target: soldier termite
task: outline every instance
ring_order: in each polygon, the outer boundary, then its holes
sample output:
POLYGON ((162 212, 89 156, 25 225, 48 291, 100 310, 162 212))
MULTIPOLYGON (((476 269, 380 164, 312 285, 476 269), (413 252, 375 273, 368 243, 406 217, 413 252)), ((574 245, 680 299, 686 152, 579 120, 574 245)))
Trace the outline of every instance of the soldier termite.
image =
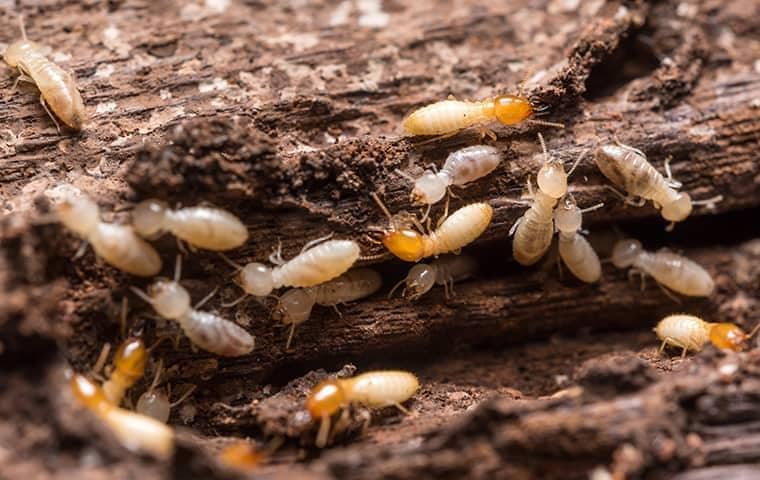
POLYGON ((656 208, 660 210, 662 217, 670 222, 668 230, 672 229, 675 223, 685 220, 690 214, 694 205, 705 205, 712 206, 723 199, 720 195, 710 199, 696 201, 692 201, 688 193, 679 192, 675 189, 682 185, 673 179, 669 166, 669 159, 665 163, 667 179, 651 165, 642 151, 618 142, 614 145, 610 144, 599 147, 596 151, 595 162, 603 174, 617 187, 628 193, 630 197, 626 197, 621 194, 627 203, 638 206, 642 206, 646 200, 652 200, 656 208), (639 201, 635 202, 632 197, 640 197, 639 201))
POLYGON ((132 212, 133 225, 136 232, 143 237, 154 238, 166 231, 170 232, 180 239, 195 247, 216 251, 224 251, 236 248, 244 244, 248 238, 248 232, 245 226, 236 216, 222 209, 201 206, 176 209, 171 209, 163 202, 156 200, 147 200, 138 204, 132 212))
POLYGON ((296 326, 309 319, 313 305, 331 306, 337 310, 337 305, 361 299, 374 294, 382 285, 382 277, 375 271, 368 268, 357 268, 349 271, 332 280, 313 287, 291 289, 280 297, 275 314, 283 323, 290 323, 291 327, 285 349, 289 349, 296 326))
POLYGON ((242 441, 238 441, 224 447, 220 452, 218 456, 219 462, 227 467, 244 472, 249 472, 253 471, 267 460, 267 453, 256 448, 248 442, 242 441))
POLYGON ((101 222, 99 208, 93 201, 86 197, 75 197, 70 195, 57 205, 57 215, 61 222, 67 227, 92 245, 96 254, 112 265, 130 274, 141 276, 155 276, 161 269, 161 260, 155 249, 135 234, 131 226, 101 222))
POLYGON ((131 450, 149 453, 164 460, 172 456, 174 449, 174 432, 170 427, 149 417, 124 409, 120 408, 109 401, 102 388, 94 382, 79 374, 73 374, 70 379, 70 385, 75 396, 83 405, 105 423, 124 446, 131 450))
POLYGON ((549 156, 543 137, 539 132, 538 137, 542 147, 544 158, 544 162, 537 175, 538 190, 534 192, 529 178, 528 181, 529 197, 532 201, 528 210, 515 223, 510 230, 509 235, 514 236, 512 245, 513 255, 516 261, 522 265, 529 266, 540 260, 549 248, 554 234, 553 213, 559 198, 566 194, 568 177, 585 155, 585 152, 579 156, 572 168, 566 173, 562 161, 549 156))
POLYGON ((146 361, 148 355, 143 340, 137 337, 130 337, 123 342, 115 352, 113 362, 113 369, 107 381, 103 382, 102 389, 107 399, 113 404, 118 406, 124 397, 126 390, 133 386, 144 374, 146 361))
POLYGON ((42 52, 43 48, 40 44, 28 40, 23 22, 23 18, 19 16, 22 38, 8 46, 3 54, 4 61, 12 68, 18 69, 20 75, 14 84, 14 89, 19 81, 29 82, 36 85, 40 92, 40 102, 60 132, 60 127, 57 120, 50 110, 62 121, 72 129, 81 130, 86 120, 86 114, 81 96, 76 86, 74 77, 52 62, 48 60, 42 52))
POLYGON ((598 281, 601 275, 601 264, 597 254, 586 238, 579 233, 582 225, 582 214, 602 207, 603 203, 584 209, 579 209, 572 194, 566 194, 560 201, 554 212, 554 222, 559 234, 558 244, 560 257, 569 270, 579 279, 584 282, 591 283, 598 281))
POLYGON ((471 256, 465 254, 461 255, 445 255, 427 264, 422 263, 414 265, 409 271, 406 277, 394 286, 388 296, 391 297, 393 293, 401 284, 406 283, 401 294, 407 299, 411 301, 417 300, 427 293, 435 285, 443 285, 445 297, 448 298, 454 294, 454 282, 471 277, 477 270, 477 264, 471 256))
POLYGON ((278 249, 277 253, 270 256, 269 260, 278 266, 271 268, 263 263, 253 262, 241 266, 224 257, 226 261, 239 270, 236 280, 239 286, 244 290, 245 294, 236 300, 224 306, 228 307, 237 304, 249 295, 257 297, 267 297, 273 290, 288 286, 301 288, 315 286, 335 278, 344 273, 353 265, 360 255, 360 248, 356 242, 347 240, 326 240, 329 236, 308 242, 297 256, 288 261, 283 260, 278 249))
POLYGON ((410 262, 416 262, 424 258, 451 252, 457 253, 465 246, 477 239, 486 229, 490 223, 493 215, 493 208, 488 203, 472 203, 459 209, 444 219, 436 229, 428 234, 420 233, 422 226, 417 222, 409 221, 398 216, 393 216, 374 191, 372 197, 389 220, 389 228, 381 230, 383 244, 389 251, 402 260, 410 262), (418 230, 412 229, 409 223, 417 223, 418 230))
POLYGON ((180 404, 192 394, 196 387, 192 386, 181 395, 178 399, 173 402, 169 400, 171 393, 170 389, 165 394, 163 390, 157 388, 163 368, 163 362, 159 361, 153 381, 149 388, 140 396, 134 409, 139 413, 155 419, 166 424, 170 416, 171 409, 180 404))
POLYGON ((406 409, 400 405, 413 396, 419 388, 419 381, 414 374, 403 371, 372 371, 353 377, 345 379, 332 379, 321 382, 312 389, 306 400, 306 407, 312 418, 320 420, 320 427, 315 444, 322 449, 326 444, 330 428, 331 418, 333 414, 352 403, 356 403, 371 408, 382 408, 390 406, 395 406, 406 413, 406 409))
POLYGON ((177 256, 174 280, 160 279, 151 284, 146 293, 134 287, 130 287, 135 294, 153 306, 156 312, 164 318, 177 321, 186 335, 194 344, 203 349, 222 356, 240 356, 250 353, 254 347, 254 337, 235 323, 225 319, 213 313, 198 310, 212 295, 207 296, 194 307, 190 303, 190 296, 186 289, 178 283, 181 276, 181 257, 177 256))
POLYGON ((617 242, 613 249, 611 261, 618 268, 634 267, 628 274, 639 273, 642 277, 642 287, 645 274, 651 275, 660 285, 687 296, 708 296, 714 291, 714 282, 709 273, 702 267, 693 261, 680 255, 667 251, 649 252, 644 250, 641 243, 634 239, 625 239, 617 242))
POLYGON ((668 344, 682 349, 681 358, 685 357, 688 350, 700 351, 708 341, 721 350, 741 351, 746 345, 747 341, 757 333, 760 328, 760 323, 748 335, 739 327, 731 323, 715 323, 707 322, 698 317, 685 314, 678 314, 668 316, 662 319, 653 330, 662 342, 659 350, 660 354, 668 344))

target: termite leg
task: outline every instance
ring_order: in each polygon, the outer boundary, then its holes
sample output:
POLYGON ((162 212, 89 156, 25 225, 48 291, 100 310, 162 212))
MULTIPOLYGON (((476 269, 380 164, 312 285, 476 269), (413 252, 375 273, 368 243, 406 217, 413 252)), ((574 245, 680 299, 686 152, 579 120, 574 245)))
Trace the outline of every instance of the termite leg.
POLYGON ((301 253, 302 253, 311 248, 325 241, 330 239, 333 235, 333 233, 324 236, 310 241, 303 246, 300 252, 301 253))
MULTIPOLYGON (((658 286, 667 296, 678 304, 682 304, 682 301, 676 296, 667 288, 658 282, 656 282, 658 286)), ((642 278, 643 280, 643 275, 642 278)))
POLYGON ((605 185, 604 187, 612 192, 618 196, 622 201, 628 205, 636 207, 642 207, 646 204, 646 199, 640 197, 638 201, 634 201, 630 195, 626 195, 610 185, 605 185))
POLYGON ((427 220, 431 210, 432 206, 432 204, 427 204, 427 206, 424 214, 422 218, 421 217, 421 221, 425 221, 427 220))
POLYGON ((196 304, 193 308, 196 310, 200 309, 203 305, 209 301, 217 292, 219 288, 218 286, 215 288, 207 295, 196 304))
POLYGON ((56 119, 48 108, 44 98, 41 94, 40 96, 40 102, 43 107, 47 113, 53 121, 56 126, 58 133, 62 132, 61 131, 59 122, 56 119))
POLYGON ((221 306, 225 308, 228 308, 233 307, 245 300, 250 296, 246 293, 245 292, 242 296, 231 302, 227 303, 222 303, 221 306))
POLYGON ((572 165, 570 169, 567 174, 568 178, 574 171, 583 159, 591 149, 587 147, 581 154, 572 165))
POLYGON ((273 253, 269 255, 269 260, 271 264, 278 265, 282 265, 286 263, 282 257, 282 248, 281 241, 282 240, 278 239, 278 245, 276 249, 273 253))
POLYGON ((393 405, 394 406, 404 414, 406 415, 410 415, 410 411, 405 407, 399 403, 398 402, 394 402, 393 405))
POLYGON ((687 354, 688 349, 687 346, 683 346, 681 357, 681 359, 685 359, 687 354))
POLYGON ((17 87, 19 82, 25 82, 35 84, 35 82, 31 77, 26 74, 19 68, 19 75, 14 82, 11 89, 11 93, 15 91, 17 87))
POLYGON ((80 246, 77 250, 72 259, 72 260, 76 260, 83 256, 86 251, 89 242, 83 240, 80 246))
POLYGON ((682 187, 682 183, 674 179, 672 173, 670 166, 670 163, 672 159, 672 155, 667 155, 669 156, 665 159, 664 166, 666 174, 666 182, 671 188, 678 189, 682 187))
POLYGON ((102 348, 100 353, 96 361, 91 370, 92 376, 98 376, 105 365, 106 362, 111 349, 111 343, 105 343, 102 348))
POLYGON ((515 231, 516 231, 523 218, 522 216, 516 220, 510 229, 508 234, 509 234, 510 237, 514 235, 515 231))
POLYGON ((170 403, 170 408, 173 408, 180 404, 184 401, 196 390, 197 386, 195 385, 191 385, 189 389, 179 398, 174 402, 170 403))
POLYGON ((342 312, 340 311, 336 303, 332 307, 336 313, 341 319, 343 316, 342 312))
POLYGON ((238 272, 238 271, 243 269, 243 266, 233 261, 228 257, 222 253, 219 253, 219 256, 229 265, 236 269, 233 273, 233 275, 238 272))
POLYGON ((485 139, 485 137, 487 137, 491 139, 491 140, 495 142, 498 138, 495 132, 492 130, 488 128, 483 125, 479 125, 479 133, 481 141, 485 139))
POLYGON ((290 350, 290 346, 294 335, 296 324, 295 322, 292 322, 289 330, 289 334, 286 343, 285 350, 288 351, 290 350))

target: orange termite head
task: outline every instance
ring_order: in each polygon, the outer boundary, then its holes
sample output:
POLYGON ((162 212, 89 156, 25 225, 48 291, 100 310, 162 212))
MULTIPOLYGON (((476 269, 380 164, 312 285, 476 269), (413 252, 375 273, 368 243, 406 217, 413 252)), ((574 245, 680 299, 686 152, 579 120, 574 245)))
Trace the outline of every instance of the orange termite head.
POLYGON ((346 393, 343 388, 339 380, 326 380, 316 385, 310 392, 306 401, 306 407, 313 419, 318 419, 331 416, 347 403, 346 393))
POLYGON ((116 371, 134 381, 136 381, 144 375, 147 357, 147 351, 144 343, 140 338, 134 337, 129 337, 119 347, 116 352, 114 358, 114 364, 116 371))
POLYGON ((494 98, 494 114, 498 121, 505 125, 514 125, 522 122, 534 115, 535 111, 530 101, 524 97, 516 95, 502 95, 494 98))
POLYGON ((382 230, 382 236, 381 240, 383 244, 389 251, 402 260, 413 262, 420 260, 423 256, 424 252, 424 246, 423 235, 408 226, 410 222, 408 217, 403 213, 393 216, 374 191, 371 195, 380 208, 385 214, 388 219, 389 224, 388 228, 382 230))
POLYGON ((107 399, 101 387, 89 379, 79 374, 75 374, 71 376, 70 383, 72 391, 77 399, 87 408, 96 412, 101 412, 113 407, 113 406, 107 399))
POLYGON ((244 471, 250 471, 256 468, 266 459, 266 455, 247 442, 240 441, 226 446, 219 454, 218 460, 226 466, 244 471))
POLYGON ((737 352, 744 349, 748 340, 757 332, 757 328, 748 335, 739 327, 731 323, 718 323, 713 325, 710 331, 710 340, 712 344, 718 348, 737 352))

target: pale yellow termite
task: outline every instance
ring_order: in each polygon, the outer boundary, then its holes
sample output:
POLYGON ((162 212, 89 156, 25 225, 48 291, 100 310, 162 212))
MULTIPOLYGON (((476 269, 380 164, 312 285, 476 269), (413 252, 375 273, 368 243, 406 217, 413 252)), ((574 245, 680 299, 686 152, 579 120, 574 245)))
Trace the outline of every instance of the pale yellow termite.
POLYGON ((431 290, 434 285, 443 285, 445 298, 449 298, 454 292, 454 282, 466 279, 475 274, 477 270, 477 264, 471 256, 464 254, 462 255, 445 255, 438 258, 428 264, 422 263, 417 264, 412 267, 405 278, 395 285, 389 294, 389 298, 401 284, 405 284, 401 295, 411 301, 417 300, 431 290))
POLYGON ((132 286, 132 291, 152 306, 158 314, 167 319, 177 321, 184 332, 192 343, 205 350, 223 356, 240 356, 250 353, 254 347, 254 337, 237 324, 211 312, 205 312, 197 310, 212 296, 210 295, 199 302, 195 307, 191 306, 189 292, 178 283, 181 276, 181 261, 179 256, 176 263, 174 280, 160 279, 151 284, 146 293, 132 286))
POLYGON ((4 61, 12 68, 17 68, 20 74, 14 86, 20 81, 30 82, 36 85, 40 92, 40 101, 60 132, 58 121, 50 110, 67 125, 76 130, 81 130, 86 120, 86 114, 81 96, 76 86, 74 77, 46 58, 42 52, 44 48, 39 44, 28 40, 23 23, 23 18, 20 17, 22 39, 15 42, 8 46, 3 54, 4 61))
POLYGON ((380 289, 382 285, 382 278, 376 271, 368 268, 357 268, 349 271, 332 280, 313 287, 291 289, 281 296, 279 300, 276 315, 285 324, 290 323, 291 327, 286 346, 287 350, 290 346, 296 325, 304 322, 309 319, 313 305, 331 306, 337 310, 337 305, 361 299, 371 295, 380 289))
POLYGON ((69 196, 57 205, 57 212, 59 220, 68 228, 91 244, 96 254, 110 264, 130 274, 141 276, 155 276, 161 269, 162 263, 158 254, 153 247, 137 236, 131 226, 101 222, 99 208, 93 201, 86 197, 79 197, 69 196))
POLYGON ((83 405, 106 424, 122 444, 130 450, 148 453, 162 459, 168 459, 173 455, 175 442, 173 430, 168 426, 149 417, 124 409, 120 408, 108 400, 102 388, 94 382, 79 374, 74 374, 70 380, 70 385, 75 396, 83 405))
POLYGON ((237 283, 245 292, 244 296, 224 306, 232 306, 240 302, 248 295, 259 297, 266 297, 274 290, 287 286, 302 288, 315 286, 333 279, 346 272, 360 256, 360 248, 356 242, 348 240, 325 240, 330 236, 314 240, 306 244, 297 256, 288 261, 283 260, 279 251, 269 257, 270 261, 278 266, 272 268, 262 263, 254 262, 249 263, 244 266, 238 265, 223 256, 226 261, 239 270, 237 277, 237 283))
MULTIPOLYGON (((416 262, 424 258, 451 252, 457 253, 465 246, 477 239, 486 229, 490 223, 493 215, 493 209, 488 203, 474 203, 464 206, 445 218, 435 230, 426 235, 415 229, 398 218, 393 216, 374 191, 372 196, 389 221, 389 227, 382 230, 382 243, 389 251, 402 260, 410 262, 416 262)), ((416 227, 421 231, 421 224, 416 227)))
POLYGON ((614 144, 603 145, 596 150, 595 161, 602 173, 616 186, 627 192, 630 197, 624 197, 627 203, 642 206, 646 200, 651 200, 660 211, 663 218, 670 222, 668 229, 672 229, 674 223, 685 220, 691 213, 694 205, 705 205, 712 206, 723 198, 719 196, 705 200, 693 201, 688 193, 679 192, 675 189, 682 185, 673 179, 669 166, 669 160, 665 162, 667 179, 651 165, 642 151, 618 142, 614 144), (631 197, 641 197, 637 203, 631 197))
POLYGON ((558 245, 560 257, 569 270, 579 279, 584 282, 591 283, 598 281, 601 275, 601 264, 597 254, 586 238, 580 234, 583 213, 601 208, 604 204, 600 204, 584 209, 580 209, 571 194, 566 194, 560 201, 554 212, 554 224, 559 233, 558 245))
POLYGON ((538 136, 544 155, 544 162, 537 175, 538 190, 534 192, 529 178, 528 182, 529 198, 533 199, 530 208, 515 223, 510 230, 509 235, 514 236, 512 246, 513 256, 519 264, 527 266, 532 265, 542 258, 550 246, 554 234, 553 213, 558 201, 567 191, 567 179, 584 156, 579 157, 569 172, 565 172, 564 165, 561 160, 549 156, 543 137, 539 132, 538 136))
POLYGON ((625 239, 617 242, 613 249, 611 261, 618 268, 634 267, 630 273, 638 273, 642 275, 642 282, 645 274, 651 275, 658 283, 669 289, 687 296, 708 296, 714 291, 714 282, 711 276, 705 269, 695 262, 680 255, 667 251, 649 252, 643 249, 642 244, 636 239, 625 239))
POLYGON ((154 238, 166 231, 170 232, 174 235, 192 246, 215 251, 224 251, 240 247, 248 240, 248 232, 245 226, 236 216, 222 209, 201 206, 176 209, 171 209, 163 202, 151 199, 139 203, 132 212, 133 226, 136 232, 143 237, 154 238))
POLYGON ((320 448, 326 445, 330 427, 331 416, 351 403, 356 403, 371 408, 382 408, 394 405, 404 412, 407 411, 400 405, 415 394, 419 388, 419 381, 414 374, 403 371, 371 371, 348 379, 332 379, 321 382, 312 389, 306 400, 306 407, 313 419, 320 419, 321 422, 316 444, 320 448))
POLYGON ((726 350, 739 351, 745 348, 747 341, 759 331, 760 323, 748 335, 739 327, 731 323, 715 323, 707 322, 696 316, 684 314, 675 314, 663 318, 654 329, 655 333, 662 342, 659 350, 660 354, 668 344, 682 349, 682 358, 686 356, 688 350, 700 351, 708 341, 718 348, 726 350))
POLYGON ((140 396, 135 407, 135 411, 141 414, 155 419, 163 423, 167 422, 170 416, 171 409, 180 404, 190 396, 194 391, 196 387, 192 386, 183 393, 178 399, 173 402, 169 400, 171 394, 171 390, 165 391, 157 388, 163 368, 163 362, 159 361, 153 381, 149 388, 140 396))

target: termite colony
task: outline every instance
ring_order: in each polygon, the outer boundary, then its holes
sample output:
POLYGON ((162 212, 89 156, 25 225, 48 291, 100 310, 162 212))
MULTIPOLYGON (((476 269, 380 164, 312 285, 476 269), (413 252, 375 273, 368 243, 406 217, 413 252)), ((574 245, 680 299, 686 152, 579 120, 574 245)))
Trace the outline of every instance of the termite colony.
MULTIPOLYGON (((271 317, 289 326, 283 349, 290 352, 297 326, 309 320, 314 306, 333 307, 372 296, 382 288, 383 278, 372 268, 351 268, 362 259, 360 244, 349 239, 318 238, 306 243, 299 255, 285 261, 279 250, 268 257, 270 265, 256 260, 242 265, 221 254, 241 247, 249 241, 249 230, 235 214, 207 205, 177 208, 150 198, 133 207, 129 224, 102 221, 100 207, 86 195, 68 194, 56 204, 57 217, 63 225, 92 247, 98 258, 127 273, 142 277, 154 277, 162 271, 162 258, 149 242, 167 232, 175 236, 180 251, 211 250, 234 269, 234 281, 244 294, 221 307, 229 309, 250 298, 261 300, 276 298, 271 317)), ((589 152, 601 173, 613 183, 608 187, 630 204, 640 206, 650 199, 671 228, 687 218, 695 205, 712 205, 721 198, 694 201, 672 177, 667 160, 665 177, 654 168, 642 151, 614 140, 580 152, 570 169, 547 148, 543 135, 538 133, 541 161, 534 180, 528 177, 524 202, 528 207, 511 227, 513 257, 522 267, 536 264, 548 253, 556 233, 559 260, 579 280, 593 285, 602 279, 602 262, 582 228, 582 215, 603 207, 602 203, 581 209, 570 189, 569 178, 589 152)), ((489 145, 473 145, 451 152, 440 169, 428 169, 418 176, 395 170, 412 184, 409 198, 420 210, 420 216, 404 211, 394 214, 376 192, 370 195, 388 224, 368 229, 395 258, 415 264, 387 295, 389 299, 400 286, 404 301, 417 301, 439 284, 446 299, 455 295, 454 284, 478 274, 477 260, 461 251, 485 233, 495 213, 490 202, 469 203, 449 212, 454 187, 464 187, 496 172, 504 160, 504 151, 489 145), (442 214, 432 226, 431 208, 446 198, 442 214)), ((144 378, 152 348, 147 348, 139 336, 128 336, 114 353, 110 371, 103 377, 96 367, 91 375, 71 374, 71 390, 84 406, 101 419, 128 448, 167 458, 174 449, 174 432, 166 425, 172 408, 186 400, 196 387, 190 386, 171 403, 169 386, 160 388, 164 360, 155 361, 153 379, 132 408, 124 408, 130 390, 144 378)), ((226 314, 202 309, 217 289, 192 306, 190 293, 181 283, 181 257, 177 255, 173 279, 157 278, 144 290, 131 285, 130 290, 153 309, 160 319, 176 322, 192 346, 225 358, 249 355, 255 348, 255 337, 226 314)), ((420 389, 417 376, 405 371, 374 371, 343 379, 329 379, 313 387, 303 402, 316 430, 315 445, 325 447, 334 431, 336 417, 352 404, 373 408, 395 407, 407 413, 402 405, 420 389)), ((497 138, 486 126, 490 121, 510 126, 526 122, 563 129, 562 125, 532 118, 545 110, 522 95, 502 95, 476 102, 449 99, 419 108, 402 121, 407 135, 448 136, 466 128, 479 127, 483 137, 497 138)), ((22 39, 8 46, 2 58, 21 75, 16 80, 34 83, 39 89, 42 103, 58 127, 56 117, 74 129, 82 129, 87 115, 72 76, 45 58, 39 45, 27 40, 22 22, 22 39)), ((644 276, 650 276, 669 294, 708 297, 716 287, 709 272, 692 260, 668 251, 648 252, 637 239, 623 239, 615 245, 610 260, 615 267, 644 276)), ((663 348, 669 345, 688 351, 698 351, 708 342, 722 349, 741 350, 758 329, 747 334, 734 324, 708 322, 686 314, 665 317, 655 329, 663 348)), ((225 449, 220 457, 225 463, 243 468, 258 465, 266 456, 245 443, 225 449)), ((106 363, 107 350, 97 364, 106 363)))

